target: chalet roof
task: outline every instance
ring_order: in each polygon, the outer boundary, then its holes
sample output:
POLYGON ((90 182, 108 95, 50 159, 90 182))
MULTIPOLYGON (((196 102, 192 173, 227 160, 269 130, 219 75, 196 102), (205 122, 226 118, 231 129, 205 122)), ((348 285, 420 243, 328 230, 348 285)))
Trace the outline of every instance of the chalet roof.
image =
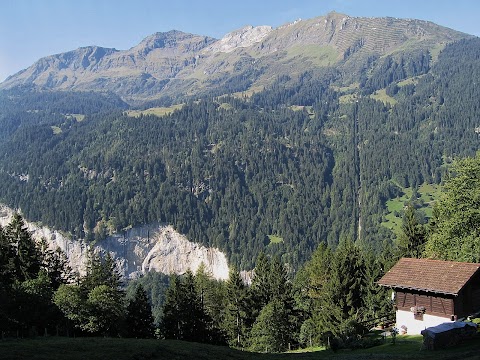
POLYGON ((426 259, 406 258, 402 258, 379 280, 378 284, 384 286, 401 289, 419 290, 429 292, 445 294, 457 295, 460 291, 480 268, 480 264, 426 259))

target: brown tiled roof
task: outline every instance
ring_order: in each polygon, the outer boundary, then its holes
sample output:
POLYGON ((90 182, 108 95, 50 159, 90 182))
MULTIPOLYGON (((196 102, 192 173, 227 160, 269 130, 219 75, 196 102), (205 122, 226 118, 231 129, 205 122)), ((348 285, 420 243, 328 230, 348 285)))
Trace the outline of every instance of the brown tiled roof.
POLYGON ((378 284, 384 286, 395 288, 418 290, 437 293, 457 295, 465 285, 480 268, 480 264, 424 259, 406 258, 402 258, 379 280, 378 284))

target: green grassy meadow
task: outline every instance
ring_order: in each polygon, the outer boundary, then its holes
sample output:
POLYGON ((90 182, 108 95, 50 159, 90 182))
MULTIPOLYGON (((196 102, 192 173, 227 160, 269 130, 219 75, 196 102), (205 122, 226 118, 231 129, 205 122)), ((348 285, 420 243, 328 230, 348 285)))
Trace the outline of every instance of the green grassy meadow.
MULTIPOLYGON (((402 214, 404 208, 411 199, 413 192, 413 188, 402 188, 403 195, 394 199, 388 200, 386 204, 389 213, 385 216, 385 220, 382 225, 392 230, 394 233, 399 234, 401 230, 402 216, 397 216, 397 214, 402 214)), ((422 211, 428 219, 432 216, 433 205, 439 197, 441 193, 441 189, 439 185, 431 184, 423 184, 418 188, 417 192, 419 196, 414 202, 415 202, 417 210, 422 211)))
POLYGON ((330 66, 337 62, 339 54, 335 48, 330 46, 304 45, 302 46, 293 46, 288 49, 287 54, 287 60, 297 57, 303 57, 311 61, 314 65, 319 66, 330 66))
POLYGON ((57 135, 62 133, 62 129, 60 127, 56 126, 51 126, 51 128, 53 132, 54 135, 57 135))
POLYGON ((283 238, 277 235, 268 235, 268 237, 271 245, 272 244, 276 244, 283 243, 283 238))
POLYGON ((126 111, 127 116, 132 117, 138 117, 142 115, 153 115, 161 117, 162 116, 168 115, 172 113, 176 110, 180 109, 185 105, 183 104, 177 104, 169 107, 159 107, 151 108, 144 110, 130 110, 126 111))
POLYGON ((146 360, 167 359, 171 360, 182 359, 207 359, 211 360, 230 359, 246 360, 250 359, 269 360, 284 360, 333 359, 337 360, 370 359, 390 360, 399 359, 432 359, 441 360, 460 359, 469 360, 478 359, 480 348, 480 337, 473 339, 457 347, 443 350, 431 351, 421 350, 422 336, 398 336, 396 344, 392 344, 390 339, 383 345, 368 349, 356 350, 341 350, 335 353, 321 348, 308 349, 302 352, 294 352, 279 354, 262 354, 232 349, 225 347, 169 340, 156 340, 105 338, 75 338, 53 337, 30 339, 12 339, 0 341, 0 359, 71 360, 146 360))
POLYGON ((381 101, 385 104, 388 104, 393 105, 397 104, 397 100, 390 96, 386 94, 386 89, 382 89, 375 91, 374 94, 370 95, 371 98, 377 100, 377 101, 381 101))

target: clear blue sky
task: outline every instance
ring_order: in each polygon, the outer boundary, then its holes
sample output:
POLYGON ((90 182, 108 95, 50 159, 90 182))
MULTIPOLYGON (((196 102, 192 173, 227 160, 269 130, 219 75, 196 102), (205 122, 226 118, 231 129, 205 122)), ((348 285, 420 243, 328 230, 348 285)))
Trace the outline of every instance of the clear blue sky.
POLYGON ((127 49, 137 44, 145 37, 156 32, 167 31, 173 29, 220 38, 226 33, 247 25, 269 25, 276 27, 299 18, 306 19, 324 15, 332 10, 354 16, 365 16, 369 17, 386 16, 428 20, 464 32, 480 36, 480 1, 474 0, 292 0, 94 0, 0 0, 0 81, 32 64, 41 57, 75 49, 81 46, 95 45, 120 49, 127 49))

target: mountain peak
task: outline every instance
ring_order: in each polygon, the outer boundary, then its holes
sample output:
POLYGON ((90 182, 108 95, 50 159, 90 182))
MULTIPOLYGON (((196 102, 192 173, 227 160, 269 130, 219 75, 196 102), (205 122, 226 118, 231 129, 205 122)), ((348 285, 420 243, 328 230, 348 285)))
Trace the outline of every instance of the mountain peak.
POLYGON ((129 51, 145 56, 153 50, 160 49, 166 51, 175 49, 185 52, 197 51, 216 40, 216 39, 205 36, 198 35, 187 33, 177 30, 171 30, 167 32, 158 32, 151 35, 142 40, 137 46, 134 47, 129 51))
POLYGON ((274 29, 270 26, 246 26, 228 33, 221 40, 175 30, 155 33, 145 38, 137 45, 127 50, 121 51, 91 46, 43 58, 28 68, 10 77, 0 85, 0 90, 25 85, 41 88, 84 91, 94 90, 113 91, 127 101, 143 101, 160 98, 164 96, 181 97, 202 92, 219 91, 223 87, 242 89, 246 86, 265 85, 284 73, 290 76, 320 67, 337 66, 350 69, 345 73, 358 74, 373 59, 398 52, 440 49, 447 43, 470 36, 426 21, 408 19, 353 17, 338 12, 331 12, 323 16, 304 20, 297 20, 274 29), (240 86, 237 79, 245 79, 244 83, 240 86))

